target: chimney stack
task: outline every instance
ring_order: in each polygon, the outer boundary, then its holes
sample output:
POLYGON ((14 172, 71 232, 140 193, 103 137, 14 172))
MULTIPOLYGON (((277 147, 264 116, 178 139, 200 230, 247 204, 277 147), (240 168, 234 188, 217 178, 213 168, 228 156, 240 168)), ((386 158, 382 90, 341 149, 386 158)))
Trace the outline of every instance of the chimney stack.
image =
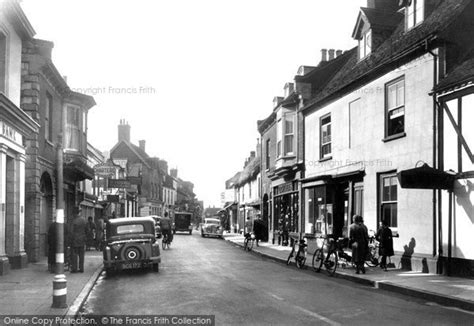
POLYGON ((250 154, 250 159, 255 158, 256 151, 255 153, 255 151, 251 151, 250 154))
POLYGON ((123 119, 121 119, 118 128, 118 140, 119 142, 123 141, 130 142, 130 127, 127 122, 123 119))
POLYGON ((340 56, 341 54, 342 56, 343 51, 341 50, 337 50, 336 53, 336 58, 340 56))
POLYGON ((139 140, 139 148, 145 152, 145 147, 146 141, 144 140, 139 140))
POLYGON ((327 60, 327 49, 322 49, 321 52, 321 62, 326 62, 327 60))
POLYGON ((176 178, 178 177, 178 172, 177 168, 173 168, 175 169, 170 169, 170 173, 171 177, 176 178))
POLYGON ((334 59, 335 58, 334 54, 335 56, 335 50, 333 49, 331 49, 327 52, 329 53, 329 57, 328 60, 330 61, 334 59))

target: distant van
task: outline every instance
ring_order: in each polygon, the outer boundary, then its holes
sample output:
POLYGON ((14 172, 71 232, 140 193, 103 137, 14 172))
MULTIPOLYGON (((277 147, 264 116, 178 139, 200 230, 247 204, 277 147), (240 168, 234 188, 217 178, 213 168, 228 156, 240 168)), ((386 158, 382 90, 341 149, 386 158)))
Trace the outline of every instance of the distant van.
POLYGON ((175 212, 174 215, 174 225, 175 227, 173 231, 174 233, 179 232, 189 232, 190 236, 192 233, 192 226, 191 222, 193 214, 188 212, 175 212))

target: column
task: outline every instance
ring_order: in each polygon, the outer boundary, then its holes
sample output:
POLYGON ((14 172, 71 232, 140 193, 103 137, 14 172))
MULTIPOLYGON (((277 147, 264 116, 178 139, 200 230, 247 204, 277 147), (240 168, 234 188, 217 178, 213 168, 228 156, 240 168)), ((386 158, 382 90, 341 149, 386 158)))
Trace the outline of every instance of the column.
POLYGON ((18 154, 9 162, 8 172, 13 172, 11 179, 11 183, 7 185, 9 189, 7 201, 8 209, 7 213, 12 215, 7 219, 12 223, 11 228, 13 232, 11 240, 12 240, 11 247, 8 253, 12 269, 17 269, 27 267, 27 256, 24 250, 24 205, 25 165, 25 154, 18 154))
POLYGON ((8 258, 6 255, 6 250, 5 246, 6 238, 6 211, 5 213, 6 207, 6 151, 7 147, 0 143, 0 275, 8 274, 10 267, 8 258))

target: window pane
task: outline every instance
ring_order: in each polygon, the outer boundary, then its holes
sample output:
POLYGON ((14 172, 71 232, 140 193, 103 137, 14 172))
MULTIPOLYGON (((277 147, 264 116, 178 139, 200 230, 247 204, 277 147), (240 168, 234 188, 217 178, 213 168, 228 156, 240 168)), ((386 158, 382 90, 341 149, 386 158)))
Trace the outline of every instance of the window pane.
POLYGON ((390 195, 390 200, 393 201, 397 201, 397 178, 395 177, 391 177, 390 195))
POLYGON ((293 153, 293 144, 294 136, 292 135, 286 135, 285 138, 285 154, 292 153, 293 153))
POLYGON ((293 117, 291 117, 286 120, 285 121, 285 133, 288 134, 292 134, 293 132, 293 117))
POLYGON ((424 17, 424 0, 413 0, 413 2, 416 2, 415 15, 415 24, 418 24, 422 22, 424 17))
POLYGON ((387 105, 389 110, 395 107, 396 107, 397 100, 396 97, 397 97, 396 90, 396 85, 389 85, 387 91, 388 89, 387 100, 387 105))
POLYGON ((404 105, 405 101, 404 96, 404 81, 400 81, 402 82, 397 83, 397 106, 400 106, 404 105))
POLYGON ((382 221, 387 221, 390 227, 391 225, 391 211, 392 213, 391 206, 393 204, 383 204, 382 207, 382 217, 381 215, 382 221))
POLYGON ((382 192, 382 201, 390 201, 390 180, 389 178, 385 178, 383 179, 382 192))
POLYGON ((394 118, 390 117, 390 119, 388 121, 388 136, 389 136, 404 132, 404 114, 402 115, 396 115, 394 118))
POLYGON ((391 210, 391 220, 390 227, 398 227, 397 210, 397 205, 395 202, 394 204, 390 204, 391 210))
POLYGON ((413 27, 414 25, 414 0, 412 0, 409 5, 407 9, 407 28, 409 29, 413 27))
POLYGON ((366 33, 365 42, 365 55, 367 55, 371 53, 371 45, 372 41, 371 32, 370 30, 366 33))

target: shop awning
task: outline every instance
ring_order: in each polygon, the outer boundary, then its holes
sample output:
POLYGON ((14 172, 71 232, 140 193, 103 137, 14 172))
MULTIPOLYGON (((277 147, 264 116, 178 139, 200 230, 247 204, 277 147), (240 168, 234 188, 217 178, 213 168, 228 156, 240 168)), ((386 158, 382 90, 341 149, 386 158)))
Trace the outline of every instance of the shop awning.
POLYGON ((235 202, 226 202, 223 209, 225 210, 235 205, 237 205, 237 203, 235 202))
POLYGON ((84 206, 93 207, 95 206, 94 203, 84 200, 80 202, 80 206, 84 206))
POLYGON ((421 189, 444 189, 448 190, 452 189, 455 177, 457 175, 446 172, 438 170, 428 166, 429 165, 425 164, 423 166, 411 169, 401 171, 397 174, 398 180, 402 188, 421 189))

